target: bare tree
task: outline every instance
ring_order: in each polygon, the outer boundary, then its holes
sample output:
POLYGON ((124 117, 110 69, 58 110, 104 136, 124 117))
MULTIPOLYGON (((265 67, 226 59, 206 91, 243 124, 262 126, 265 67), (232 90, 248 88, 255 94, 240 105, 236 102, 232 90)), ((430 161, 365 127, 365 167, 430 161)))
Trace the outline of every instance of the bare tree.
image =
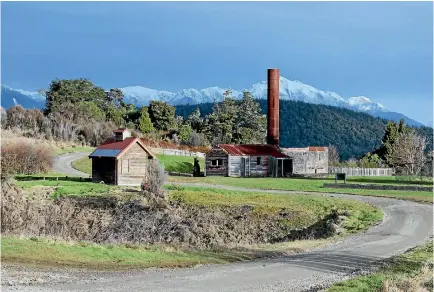
POLYGON ((409 175, 418 175, 422 169, 427 160, 427 158, 424 151, 427 145, 427 141, 426 137, 419 135, 413 131, 410 131, 399 135, 395 142, 392 156, 394 162, 397 167, 402 169, 409 175))

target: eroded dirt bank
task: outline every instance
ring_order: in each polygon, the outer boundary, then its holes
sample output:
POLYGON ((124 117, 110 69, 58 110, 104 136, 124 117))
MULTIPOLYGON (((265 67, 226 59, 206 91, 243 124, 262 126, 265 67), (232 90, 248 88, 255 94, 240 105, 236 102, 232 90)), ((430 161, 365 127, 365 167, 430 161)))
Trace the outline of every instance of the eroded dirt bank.
POLYGON ((171 244, 181 247, 208 248, 227 247, 263 243, 272 243, 300 239, 324 238, 334 235, 345 217, 333 212, 310 226, 296 230, 288 224, 297 215, 283 209, 278 213, 269 214, 255 212, 253 207, 248 205, 235 207, 204 207, 185 204, 181 202, 171 202, 169 206, 149 205, 140 200, 121 201, 113 197, 109 198, 99 197, 90 198, 68 197, 53 199, 47 196, 34 198, 22 192, 20 188, 9 182, 2 184, 3 195, 2 202, 1 230, 3 235, 36 236, 47 236, 76 241, 89 241, 98 243, 171 244))

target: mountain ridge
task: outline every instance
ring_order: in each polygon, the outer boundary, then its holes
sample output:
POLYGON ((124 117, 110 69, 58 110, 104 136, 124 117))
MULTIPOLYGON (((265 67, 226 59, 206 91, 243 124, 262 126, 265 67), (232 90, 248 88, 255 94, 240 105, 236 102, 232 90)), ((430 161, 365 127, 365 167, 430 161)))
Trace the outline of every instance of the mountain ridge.
MULTIPOLYGON (((408 117, 403 114, 387 110, 382 104, 374 102, 368 97, 364 96, 353 96, 346 99, 335 92, 321 90, 297 80, 290 80, 282 76, 280 78, 280 99, 285 100, 290 100, 301 101, 314 104, 330 105, 370 114, 376 117, 397 121, 402 118, 411 126, 425 126, 425 125, 408 117)), ((174 106, 181 105, 193 105, 217 101, 221 101, 226 90, 217 86, 200 89, 191 88, 173 92, 162 90, 157 90, 137 85, 119 88, 124 94, 124 102, 142 106, 148 105, 151 100, 162 100, 174 106)), ((2 106, 7 107, 23 102, 28 105, 23 107, 43 107, 44 97, 36 92, 25 91, 20 89, 13 89, 2 84, 2 106), (19 100, 10 98, 11 95, 20 96, 19 100), (4 91, 7 91, 5 102, 3 100, 4 91)), ((255 99, 267 99, 267 81, 260 81, 247 88, 240 90, 232 90, 232 96, 238 99, 242 97, 244 91, 249 91, 255 99)))

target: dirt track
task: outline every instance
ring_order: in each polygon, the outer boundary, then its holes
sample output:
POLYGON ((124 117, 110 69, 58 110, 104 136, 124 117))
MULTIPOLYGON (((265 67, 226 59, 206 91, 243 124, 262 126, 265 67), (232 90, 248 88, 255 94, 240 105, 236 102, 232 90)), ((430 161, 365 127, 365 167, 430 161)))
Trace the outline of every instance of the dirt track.
MULTIPOLYGON (((386 198, 336 194, 323 194, 323 195, 363 201, 376 205, 384 211, 385 215, 384 221, 379 225, 370 229, 365 233, 352 236, 334 244, 309 253, 272 259, 225 265, 215 265, 172 270, 162 269, 148 269, 140 271, 120 272, 87 272, 70 270, 43 272, 39 275, 51 275, 52 280, 45 284, 41 282, 32 286, 2 286, 2 291, 164 291, 305 291, 309 289, 313 291, 345 278, 352 274, 367 270, 376 262, 402 252, 409 248, 422 244, 433 235, 433 207, 430 205, 386 198)), ((18 268, 4 267, 2 276, 7 278, 18 268)), ((252 190, 252 189, 223 186, 212 186, 228 189, 237 189, 252 190)), ((285 193, 290 195, 296 192, 274 191, 267 191, 274 193, 285 193)), ((20 275, 28 275, 33 270, 23 270, 20 275)))

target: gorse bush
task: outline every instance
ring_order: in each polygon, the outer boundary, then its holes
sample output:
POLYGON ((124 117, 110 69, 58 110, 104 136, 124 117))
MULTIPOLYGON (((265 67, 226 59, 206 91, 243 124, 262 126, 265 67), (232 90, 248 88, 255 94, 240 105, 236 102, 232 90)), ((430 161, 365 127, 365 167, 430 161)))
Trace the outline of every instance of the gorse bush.
POLYGON ((47 145, 34 143, 26 141, 22 141, 18 142, 14 141, 1 145, 1 176, 6 177, 10 175, 21 174, 31 174, 50 171, 52 169, 53 161, 53 152, 47 145))
POLYGON ((167 175, 164 170, 164 169, 156 159, 149 160, 147 175, 143 180, 141 186, 142 191, 145 198, 152 204, 158 203, 162 201, 168 202, 168 199, 163 187, 165 182, 167 181, 167 175))

